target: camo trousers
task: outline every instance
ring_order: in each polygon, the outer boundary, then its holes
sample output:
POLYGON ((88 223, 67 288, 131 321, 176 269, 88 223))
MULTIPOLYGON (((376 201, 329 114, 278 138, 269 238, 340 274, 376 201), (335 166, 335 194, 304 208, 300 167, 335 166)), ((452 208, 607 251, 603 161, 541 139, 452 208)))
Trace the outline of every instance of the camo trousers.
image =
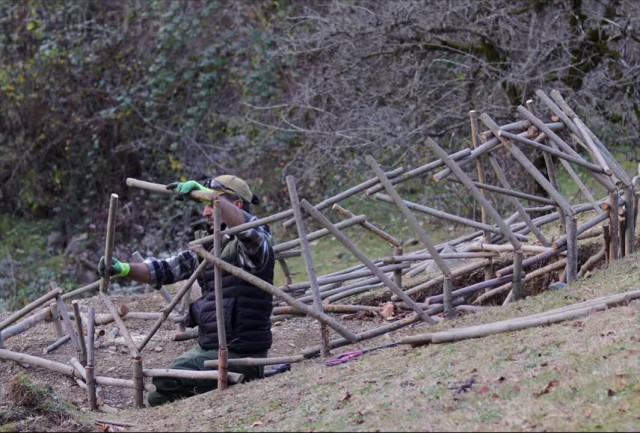
MULTIPOLYGON (((182 398, 192 396, 210 391, 217 388, 217 380, 162 377, 154 377, 152 382, 156 387, 156 391, 148 393, 148 402, 150 406, 156 406, 182 398)), ((173 363, 165 368, 197 371, 210 370, 204 368, 204 361, 218 359, 218 353, 217 349, 205 350, 198 345, 178 357, 173 363)), ((230 366, 229 371, 245 375, 243 380, 248 381, 264 377, 264 370, 262 366, 230 366)), ((246 357, 263 358, 267 357, 267 351, 254 353, 236 352, 228 350, 228 358, 242 358, 246 357)))

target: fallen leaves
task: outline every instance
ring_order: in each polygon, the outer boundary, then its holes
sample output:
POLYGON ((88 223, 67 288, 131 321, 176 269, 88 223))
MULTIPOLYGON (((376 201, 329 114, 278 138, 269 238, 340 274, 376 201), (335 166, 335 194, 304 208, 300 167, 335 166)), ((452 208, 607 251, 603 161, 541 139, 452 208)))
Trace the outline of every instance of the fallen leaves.
POLYGON ((541 395, 548 394, 551 390, 551 389, 559 384, 559 380, 555 379, 548 383, 542 391, 534 393, 535 398, 536 397, 540 397, 541 395))
POLYGON ((386 303, 381 305, 380 310, 380 314, 385 320, 390 321, 395 319, 396 312, 396 308, 393 302, 388 302, 386 303))

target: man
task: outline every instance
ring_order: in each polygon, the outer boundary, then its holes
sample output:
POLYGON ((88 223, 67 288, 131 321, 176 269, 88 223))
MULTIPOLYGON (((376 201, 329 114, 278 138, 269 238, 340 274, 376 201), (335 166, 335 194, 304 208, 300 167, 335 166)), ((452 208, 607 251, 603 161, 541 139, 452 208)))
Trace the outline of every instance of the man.
MULTIPOLYGON (((272 343, 270 316, 272 311, 272 295, 227 272, 222 271, 222 282, 225 328, 229 358, 256 357, 267 357, 267 352, 272 343)), ((202 289, 202 297, 193 303, 185 320, 185 327, 199 326, 198 344, 175 360, 168 368, 192 370, 204 370, 204 361, 218 358, 218 340, 213 265, 209 265, 200 274, 198 281, 202 289)), ((189 249, 166 259, 147 258, 143 263, 124 263, 113 258, 110 268, 106 269, 104 257, 100 258, 99 269, 101 275, 127 277, 139 282, 151 284, 157 289, 164 285, 188 279, 203 260, 189 249)), ((258 219, 251 213, 250 204, 258 204, 259 200, 242 179, 232 175, 223 175, 207 181, 202 185, 194 181, 171 183, 166 189, 175 189, 182 197, 188 197, 192 190, 215 191, 220 198, 221 216, 223 227, 233 227, 258 219)), ((222 259, 255 275, 269 283, 273 283, 274 265, 273 240, 268 226, 265 225, 245 230, 232 237, 220 253, 222 259)), ((152 406, 209 391, 216 387, 216 381, 161 377, 152 379, 157 390, 148 394, 148 402, 152 406)), ((263 367, 250 366, 246 367, 230 367, 229 371, 245 374, 245 381, 263 377, 263 367)), ((213 209, 211 203, 207 203, 202 213, 209 223, 213 224, 213 209)), ((205 246, 209 251, 211 246, 205 246)))

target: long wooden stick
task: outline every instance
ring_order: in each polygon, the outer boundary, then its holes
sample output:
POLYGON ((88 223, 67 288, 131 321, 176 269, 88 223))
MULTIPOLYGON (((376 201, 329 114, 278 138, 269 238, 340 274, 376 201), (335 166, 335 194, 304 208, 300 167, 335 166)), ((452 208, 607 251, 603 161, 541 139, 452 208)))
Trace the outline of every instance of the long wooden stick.
MULTIPOLYGON (((316 205, 316 209, 321 210, 345 199, 378 184, 379 180, 376 178, 372 178, 336 195, 321 202, 316 205)), ((396 177, 405 170, 401 167, 385 173, 388 177, 396 177)), ((291 218, 283 223, 283 227, 287 228, 295 224, 295 219, 291 218)))
MULTIPOLYGON (((274 365, 286 363, 294 363, 301 362, 306 358, 302 355, 295 355, 293 356, 266 358, 254 358, 250 357, 246 358, 233 358, 228 360, 230 366, 255 366, 274 365)), ((204 368, 218 368, 218 360, 209 360, 204 362, 204 368)))
POLYGON ((96 393, 96 388, 94 368, 95 362, 95 336, 94 332, 95 314, 95 307, 89 307, 88 335, 87 348, 86 379, 87 388, 89 405, 92 410, 97 410, 98 408, 96 393))
POLYGON ((199 245, 189 247, 207 262, 220 266, 224 270, 273 295, 278 297, 290 305, 305 312, 308 315, 322 321, 349 340, 355 342, 356 335, 347 329, 334 319, 324 313, 320 313, 292 297, 276 287, 240 268, 232 265, 210 254, 199 245))
POLYGON ((330 231, 335 238, 340 242, 366 266, 394 293, 400 297, 406 304, 414 306, 414 311, 427 323, 434 323, 432 319, 427 315, 423 311, 419 306, 415 305, 415 302, 408 296, 390 279, 374 264, 343 234, 323 215, 318 211, 306 200, 302 200, 300 204, 305 211, 310 214, 313 218, 330 231))
POLYGON ((0 330, 4 329, 10 325, 30 312, 34 310, 47 302, 53 300, 62 293, 62 289, 58 288, 53 288, 51 291, 37 299, 32 302, 18 311, 12 314, 1 322, 0 323, 0 330))
MULTIPOLYGON (((167 368, 168 369, 143 369, 142 372, 144 377, 170 377, 179 378, 196 379, 215 380, 219 381, 219 371, 215 370, 207 371, 171 369, 167 368)), ((239 373, 228 372, 228 382, 233 383, 240 383, 244 381, 244 375, 239 373)))
POLYGON ((80 349, 80 357, 79 359, 82 365, 87 365, 87 348, 84 337, 82 322, 81 318, 79 305, 77 300, 72 300, 72 306, 74 313, 74 317, 78 333, 78 337, 80 349))
MULTIPOLYGON (((105 264, 108 268, 111 264, 112 259, 113 243, 115 231, 115 222, 117 209, 118 199, 119 198, 117 194, 111 194, 109 210, 108 215, 107 230, 104 256, 105 264)), ((108 293, 108 289, 110 278, 108 274, 106 277, 101 277, 100 286, 100 293, 108 293)))
MULTIPOLYGON (((225 316, 223 300, 222 273, 222 269, 218 266, 214 265, 214 283, 216 316, 218 343, 218 357, 220 364, 218 383, 218 389, 222 391, 228 387, 228 352, 226 336, 226 331, 225 316)), ((221 258, 222 246, 221 228, 222 224, 221 207, 219 197, 213 201, 214 217, 214 242, 213 255, 217 258, 221 258)))
MULTIPOLYGON (((402 247, 402 242, 392 236, 369 222, 365 220, 360 225, 372 233, 391 244, 392 246, 397 247, 402 247)), ((332 210, 333 210, 349 218, 353 218, 357 216, 356 215, 336 203, 332 206, 332 210)))
MULTIPOLYGON (((296 239, 289 241, 274 245, 273 249, 275 253, 280 253, 287 250, 300 246, 301 242, 300 238, 296 238, 296 239)), ((359 215, 353 217, 346 220, 341 221, 336 224, 340 229, 352 226, 358 224, 362 224, 366 222, 366 215, 359 215)), ((308 234, 307 239, 308 241, 312 241, 323 237, 329 234, 328 230, 324 229, 321 229, 314 232, 308 234)))
POLYGON ((120 330, 127 345, 128 346, 133 359, 137 359, 140 357, 140 353, 133 340, 128 329, 119 314, 117 307, 113 303, 109 296, 106 292, 101 291, 100 296, 112 315, 116 324, 120 330))

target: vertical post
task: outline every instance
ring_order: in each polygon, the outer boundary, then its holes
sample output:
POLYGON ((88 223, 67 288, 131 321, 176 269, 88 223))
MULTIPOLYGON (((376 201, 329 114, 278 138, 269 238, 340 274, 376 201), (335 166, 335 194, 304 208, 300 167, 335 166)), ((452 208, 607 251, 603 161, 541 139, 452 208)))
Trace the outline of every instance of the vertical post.
MULTIPOLYGON (((105 245, 105 264, 108 268, 111 264, 112 257, 114 238, 116 213, 119 195, 115 194, 111 194, 107 226, 107 231, 105 245)), ((102 277, 100 283, 100 292, 107 294, 110 279, 108 275, 107 277, 102 277)))
MULTIPOLYGON (((295 220, 301 247, 306 266, 312 293, 314 306, 319 313, 324 313, 315 269, 313 259, 311 255, 307 235, 306 226, 303 219, 296 187, 293 176, 287 176, 286 179, 295 220)), ((328 329, 325 323, 320 323, 320 341, 321 357, 325 358, 330 355, 330 343, 328 329)))
MULTIPOLYGON (((470 119, 472 143, 475 150, 478 146, 478 130, 477 111, 472 109, 469 113, 470 119)), ((483 156, 481 156, 476 159, 476 165, 478 181, 480 183, 486 183, 482 164, 483 156)), ((493 259, 490 258, 488 263, 484 268, 484 277, 485 281, 489 280, 493 278, 493 259)), ((481 222, 488 225, 486 208, 481 203, 481 222)), ((483 242, 487 244, 491 244, 491 234, 488 230, 483 230, 483 242)), ((481 189, 481 192, 486 199, 486 192, 481 189)))
POLYGON ((567 255, 566 276, 567 284, 569 284, 577 279, 578 246, 577 237, 577 219, 574 217, 569 217, 566 219, 567 251, 567 255))
POLYGON ((52 315, 52 319, 54 323, 56 330, 57 336, 58 338, 62 338, 64 336, 64 332, 61 321, 62 321, 57 304, 58 303, 52 303, 49 307, 51 311, 52 315))
POLYGON ((626 237, 625 250, 627 255, 631 255, 634 251, 635 233, 635 197, 633 189, 633 185, 625 188, 625 209, 626 231, 626 237))
MULTIPOLYGON (((67 332, 73 345, 77 352, 79 358, 81 355, 81 350, 79 344, 78 337, 72 324, 65 305, 59 293, 56 299, 57 305, 67 332)), ((51 282, 52 289, 58 286, 55 282, 51 282)))
POLYGON ((620 215, 619 213, 619 224, 620 250, 619 254, 621 258, 625 257, 626 253, 626 219, 624 214, 620 215))
POLYGON ((605 255, 605 259, 607 266, 608 266, 611 260, 611 242, 610 227, 608 222, 607 224, 603 224, 603 238, 605 255))
POLYGON ((74 317, 78 334, 78 338, 80 347, 79 360, 82 365, 86 367, 87 361, 87 350, 84 337, 82 322, 80 314, 80 310, 79 305, 77 300, 72 300, 72 306, 74 313, 74 317))
MULTIPOLYGON (((397 286, 401 289, 402 289, 402 269, 399 269, 394 271, 394 281, 397 286)), ((394 253, 393 254, 397 256, 399 256, 403 254, 403 248, 402 246, 398 247, 394 246, 393 249, 394 253)))
POLYGON ((142 358, 143 357, 139 356, 133 359, 133 371, 134 393, 134 408, 143 408, 144 406, 143 396, 144 386, 143 377, 142 358))
MULTIPOLYGON (((218 390, 225 390, 228 386, 228 353, 226 335, 226 328, 224 318, 225 318, 223 301, 222 280, 222 269, 218 266, 214 265, 214 283, 217 327, 218 335, 218 390)), ((220 200, 217 196, 213 201, 214 219, 214 248, 213 253, 215 258, 220 258, 222 249, 221 244, 221 227, 222 221, 220 200)))
POLYGON ((522 268, 523 254, 522 250, 518 250, 514 252, 514 259, 512 285, 512 296, 514 301, 522 300, 522 277, 521 279, 522 268))
POLYGON ((614 191, 609 193, 609 202, 610 231, 611 241, 610 256, 611 260, 617 260, 619 257, 619 235, 618 210, 618 206, 617 193, 614 191))
POLYGON ((94 371, 95 353, 95 308, 90 306, 89 311, 87 335, 87 363, 85 368, 86 372, 86 379, 89 405, 91 410, 96 410, 98 409, 96 393, 96 387, 94 371))

